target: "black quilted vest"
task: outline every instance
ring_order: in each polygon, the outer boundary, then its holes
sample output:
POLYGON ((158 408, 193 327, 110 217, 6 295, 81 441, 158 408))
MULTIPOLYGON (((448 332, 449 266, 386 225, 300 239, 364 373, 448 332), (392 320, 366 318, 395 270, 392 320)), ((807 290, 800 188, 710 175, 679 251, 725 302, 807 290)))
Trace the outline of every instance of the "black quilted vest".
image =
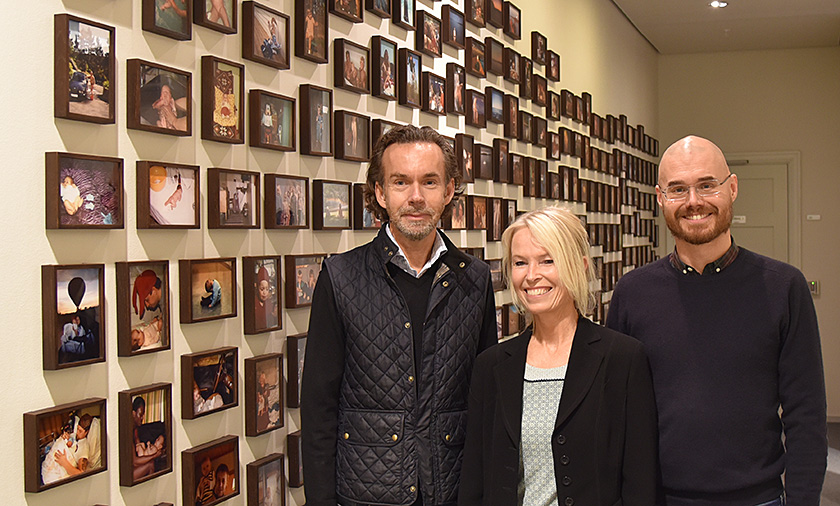
POLYGON ((462 456, 470 379, 478 344, 490 279, 488 265, 462 253, 444 236, 448 250, 436 274, 430 294, 423 335, 423 358, 418 371, 414 370, 413 342, 409 311, 395 283, 388 273, 386 264, 398 249, 388 237, 383 228, 372 242, 340 255, 329 257, 324 263, 332 282, 335 300, 346 334, 344 376, 340 391, 336 469, 336 492, 341 504, 409 505, 416 500, 418 492, 422 491, 424 504, 442 505, 456 502, 462 456))

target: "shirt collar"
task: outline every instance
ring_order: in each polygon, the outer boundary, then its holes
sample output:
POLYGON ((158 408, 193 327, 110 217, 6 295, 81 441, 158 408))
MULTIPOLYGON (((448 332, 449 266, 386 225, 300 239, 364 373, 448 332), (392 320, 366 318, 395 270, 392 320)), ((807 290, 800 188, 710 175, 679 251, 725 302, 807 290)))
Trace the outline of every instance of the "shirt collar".
POLYGON ((403 270, 416 278, 420 278, 448 249, 443 240, 439 231, 435 230, 435 241, 432 248, 432 253, 429 259, 418 273, 410 265, 404 253, 399 244, 394 237, 390 229, 390 222, 385 226, 385 230, 389 239, 397 246, 397 253, 392 257, 390 261, 403 270))
MULTIPOLYGON (((732 264, 737 257, 740 249, 732 238, 730 248, 718 259, 706 265, 702 271, 702 275, 714 274, 719 273, 732 264)), ((692 267, 684 263, 679 257, 675 247, 673 252, 668 256, 672 267, 681 273, 686 275, 691 274, 699 275, 699 273, 692 267)))

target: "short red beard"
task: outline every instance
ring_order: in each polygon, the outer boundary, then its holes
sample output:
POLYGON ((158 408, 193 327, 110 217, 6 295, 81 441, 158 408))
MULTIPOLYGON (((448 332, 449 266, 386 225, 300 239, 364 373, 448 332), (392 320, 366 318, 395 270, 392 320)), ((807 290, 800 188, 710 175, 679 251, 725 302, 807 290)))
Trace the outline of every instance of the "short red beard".
MULTIPOLYGON (((720 208, 712 206, 708 206, 712 211, 714 223, 711 229, 696 231, 686 230, 682 228, 681 218, 674 213, 664 213, 667 227, 675 238, 686 242, 693 245, 700 245, 709 243, 724 233, 730 228, 732 217, 732 206, 731 203, 720 208)), ((686 211, 680 215, 683 216, 690 213, 686 211)))

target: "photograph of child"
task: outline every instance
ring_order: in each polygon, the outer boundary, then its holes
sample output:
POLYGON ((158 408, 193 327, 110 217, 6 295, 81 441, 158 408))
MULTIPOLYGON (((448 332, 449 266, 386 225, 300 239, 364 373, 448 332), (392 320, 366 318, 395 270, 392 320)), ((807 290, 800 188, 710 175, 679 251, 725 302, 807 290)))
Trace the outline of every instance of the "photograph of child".
POLYGON ((451 223, 451 229, 458 230, 466 229, 467 225, 466 220, 466 203, 464 198, 453 199, 451 223))
POLYGON ((380 93, 389 97, 396 98, 396 47, 392 44, 381 40, 380 45, 380 53, 379 57, 381 62, 379 71, 380 75, 380 81, 379 85, 380 93))
POLYGON ((51 485, 78 475, 95 471, 103 466, 101 447, 102 428, 100 423, 101 415, 101 403, 75 410, 53 413, 40 417, 38 424, 39 448, 41 457, 40 466, 41 485, 51 485))
POLYGON ((421 66, 419 56, 409 53, 406 63, 406 97, 409 104, 421 105, 421 91, 420 86, 421 66))
MULTIPOLYGON (((218 61, 214 61, 212 75, 214 85, 213 90, 212 130, 214 135, 220 137, 228 139, 235 139, 240 137, 242 132, 240 104, 240 83, 241 79, 240 68, 229 65, 218 61)), ((224 0, 211 0, 218 3, 224 0)))
POLYGON ((326 17, 326 0, 304 0, 304 21, 303 25, 304 37, 304 46, 303 51, 305 56, 309 56, 326 61, 327 57, 326 31, 325 27, 326 17))
POLYGON ((362 17, 362 13, 361 0, 334 0, 334 5, 335 11, 341 15, 343 14, 346 18, 358 19, 362 17))
POLYGON ((350 186, 342 183, 333 183, 325 182, 323 185, 323 226, 326 228, 337 227, 350 228, 350 186))
POLYGON ((227 261, 205 261, 191 263, 191 278, 192 312, 194 320, 217 316, 229 315, 234 311, 235 303, 232 299, 232 288, 233 276, 231 263, 227 261))
POLYGON ((168 314, 163 306, 168 288, 164 265, 159 264, 131 264, 129 268, 129 277, 132 281, 131 291, 132 295, 132 308, 130 312, 131 338, 131 351, 135 351, 169 347, 169 322, 165 321, 168 314))
POLYGON ((367 91, 369 86, 368 81, 367 51, 346 42, 345 47, 343 66, 343 84, 356 89, 367 91))
POLYGON ((282 411, 280 403, 280 380, 281 376, 280 361, 275 358, 271 358, 257 362, 256 369, 257 384, 256 389, 256 430, 261 433, 271 429, 283 426, 282 411))
POLYGON ((331 133, 332 129, 330 116, 331 112, 330 101, 330 95, 328 91, 314 89, 310 89, 310 130, 310 134, 312 141, 311 150, 318 153, 325 153, 331 151, 331 133))
POLYGON ((155 5, 154 22, 156 26, 162 29, 178 33, 185 36, 189 35, 191 20, 188 19, 188 8, 186 2, 189 0, 155 0, 155 5))
POLYGON ((257 330, 268 329, 278 328, 280 311, 279 307, 278 280, 277 275, 279 266, 276 258, 268 258, 260 260, 255 263, 255 289, 254 312, 255 327, 257 330))
POLYGON ((275 215, 276 225, 283 226, 298 227, 307 225, 307 211, 306 206, 307 184, 307 180, 278 177, 275 181, 275 187, 276 195, 275 200, 276 204, 275 215))
POLYGON ((442 46, 440 34, 441 32, 441 22, 429 15, 424 14, 423 17, 422 35, 423 39, 423 48, 429 53, 436 56, 441 56, 442 52, 442 46))
POLYGON ((486 197, 478 197, 472 196, 472 230, 487 230, 487 221, 486 197))
POLYGON ((159 225, 196 226, 196 195, 195 186, 196 170, 178 167, 169 167, 161 165, 154 165, 149 168, 149 210, 152 219, 159 225))
POLYGON ((369 157, 369 122, 367 118, 358 116, 351 114, 344 114, 343 136, 344 146, 344 158, 362 159, 367 160, 369 157))
POLYGON ((237 399, 237 353, 235 349, 229 349, 223 352, 192 358, 193 390, 193 398, 192 413, 193 417, 236 405, 237 399))
POLYGON ((196 475, 195 506, 201 506, 218 503, 225 497, 238 493, 239 465, 236 440, 208 448, 194 455, 195 463, 194 467, 196 475))
POLYGON ((440 77, 433 75, 429 75, 428 106, 428 110, 434 113, 441 114, 445 114, 444 99, 444 94, 445 82, 440 77))
POLYGON ((295 267, 296 277, 293 281, 296 295, 296 304, 301 305, 310 304, 311 302, 318 276, 319 276, 323 257, 300 257, 295 259, 295 267))
POLYGON ((114 163, 102 160, 93 160, 68 156, 59 156, 59 184, 57 196, 60 200, 59 215, 59 226, 90 225, 113 225, 122 221, 120 206, 119 183, 113 179, 115 170, 114 163))
POLYGON ((132 458, 133 478, 134 482, 158 472, 171 469, 171 443, 168 439, 167 422, 166 417, 169 413, 168 406, 171 394, 168 389, 159 389, 134 396, 131 400, 132 432, 132 458))
POLYGON ((260 143, 264 145, 273 146, 294 150, 293 128, 294 114, 294 102, 289 100, 265 94, 259 94, 260 113, 259 123, 260 143))
POLYGON ((189 122, 189 108, 190 92, 188 75, 168 71, 152 65, 140 64, 139 76, 140 96, 140 124, 187 133, 189 122))
POLYGON ((100 268, 78 268, 66 269, 60 268, 56 270, 57 321, 58 327, 55 331, 57 338, 55 342, 58 349, 58 364, 66 364, 86 360, 100 358, 100 323, 101 316, 100 272, 100 268))
POLYGON ((465 88, 465 72, 463 67, 457 66, 453 70, 452 75, 453 85, 452 83, 453 95, 453 108, 455 113, 463 114, 465 106, 464 102, 465 88))
POLYGON ((257 220, 255 204, 256 200, 256 187, 253 177, 249 174, 233 172, 219 172, 219 207, 220 213, 219 220, 220 226, 234 225, 245 226, 256 226, 257 220))
POLYGON ((108 119, 111 115, 111 106, 113 99, 109 76, 113 70, 110 66, 110 53, 111 35, 110 31, 76 20, 69 20, 68 27, 69 43, 69 97, 68 112, 76 114, 108 119))
POLYGON ((286 17, 278 16, 255 3, 254 7, 253 40, 253 54, 261 55, 279 68, 288 68, 289 64, 288 57, 288 42, 285 37, 288 32, 288 21, 286 17))

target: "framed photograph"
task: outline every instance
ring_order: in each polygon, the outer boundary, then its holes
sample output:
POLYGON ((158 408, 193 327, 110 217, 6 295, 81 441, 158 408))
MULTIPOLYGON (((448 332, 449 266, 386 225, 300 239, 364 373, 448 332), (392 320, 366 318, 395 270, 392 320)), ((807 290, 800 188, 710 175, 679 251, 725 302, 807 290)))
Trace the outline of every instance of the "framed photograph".
POLYGON ((561 102, 560 95, 552 91, 548 91, 548 95, 547 114, 549 118, 556 121, 560 121, 561 117, 561 102))
POLYGON ((123 180, 123 160, 119 158, 67 153, 47 152, 45 156, 46 175, 45 175, 46 229, 121 229, 124 225, 123 180))
POLYGON ((195 24, 218 31, 225 34, 232 34, 236 33, 238 24, 237 19, 237 6, 238 2, 235 0, 219 0, 207 1, 199 0, 194 2, 194 15, 193 20, 195 24))
POLYGON ((517 210, 517 199, 505 199, 503 207, 505 209, 504 228, 506 228, 514 223, 518 215, 517 210))
POLYGON ((202 75, 202 139, 235 144, 244 143, 243 127, 244 93, 244 65, 207 55, 201 58, 202 75))
POLYGON ((473 159, 474 139, 473 135, 458 133, 455 137, 455 143, 456 145, 455 152, 460 171, 462 172, 462 183, 472 183, 475 179, 475 175, 473 159))
POLYGON ((239 441, 237 436, 227 435, 204 444, 182 451, 182 477, 183 505, 194 505, 211 506, 225 501, 239 494, 240 475, 239 470, 239 441))
POLYGON ((485 262, 490 266, 491 280, 494 291, 501 291, 505 289, 505 285, 503 276, 502 271, 502 259, 486 259, 485 262))
POLYGON ((485 86, 486 120, 493 123, 504 124, 504 100, 505 94, 500 90, 490 86, 485 86))
POLYGON ((443 27, 442 34, 442 41, 450 46, 461 49, 465 47, 465 21, 464 14, 450 5, 447 4, 442 6, 441 14, 443 27))
POLYGON ((353 23, 359 23, 363 21, 364 12, 362 8, 362 0, 329 0, 329 12, 347 20, 353 23))
POLYGON ((396 123, 381 119, 373 119, 371 125, 371 152, 372 152, 380 138, 396 127, 401 126, 397 123, 396 123))
POLYGON ((183 419, 193 419, 237 406, 238 402, 238 347, 223 347, 207 351, 181 355, 181 413, 183 419))
POLYGON ((532 54, 531 58, 535 64, 546 65, 547 61, 547 38, 543 35, 536 31, 531 31, 531 42, 532 54))
POLYGON ((559 160, 561 153, 561 137, 559 133, 555 132, 548 132, 548 148, 546 152, 546 157, 550 159, 559 160))
POLYGON ((117 318, 118 356, 127 357, 170 349, 171 337, 171 324, 169 272, 169 262, 165 260, 161 261, 118 262, 115 267, 117 292, 117 318))
POLYGON ((465 68, 457 63, 449 62, 446 66, 447 71, 444 103, 445 103, 446 112, 457 115, 463 115, 465 111, 465 106, 464 102, 466 74, 465 68))
POLYGON ((192 136, 192 96, 191 73, 138 59, 128 59, 127 64, 127 76, 129 91, 127 95, 127 128, 181 136, 192 136))
POLYGON ((272 353, 246 359, 244 363, 245 373, 244 377, 245 385, 245 424, 246 436, 258 436, 280 428, 284 426, 283 392, 284 388, 282 366, 284 356, 280 353, 272 353))
POLYGON ((308 179, 303 177, 275 174, 265 174, 265 221, 264 225, 266 229, 305 229, 309 227, 309 190, 308 179))
POLYGON ((474 153, 473 157, 477 164, 477 172, 476 177, 480 179, 493 180, 493 172, 494 158, 493 147, 476 143, 474 146, 474 153))
POLYGON ((509 1, 504 1, 504 21, 503 32, 514 40, 521 40, 521 13, 520 9, 509 1))
POLYGON ((511 183, 517 185, 524 186, 524 161, 523 156, 515 153, 511 153, 510 156, 511 178, 511 183))
POLYGON ((249 0, 242 3, 242 54, 243 58, 280 69, 288 69, 290 62, 289 42, 290 38, 290 19, 287 15, 263 5, 249 0))
POLYGON ((430 72, 423 72, 422 76, 423 92, 423 97, 422 110, 440 116, 446 116, 445 105, 445 91, 446 83, 445 79, 430 72))
POLYGON ((524 157, 524 173, 525 179, 523 187, 523 195, 526 197, 540 197, 539 190, 538 172, 536 160, 530 157, 524 157))
POLYGON ((560 178, 559 173, 549 172, 548 176, 549 176, 548 184, 549 186, 549 198, 556 200, 561 200, 562 198, 560 178))
POLYGON ((119 434, 120 486, 130 487, 173 471, 172 409, 171 383, 157 383, 151 385, 118 392, 119 434))
POLYGON ((543 198, 547 198, 551 195, 549 194, 548 177, 548 166, 547 161, 540 159, 535 160, 536 166, 536 171, 538 179, 538 195, 543 198))
POLYGON ((466 41, 465 58, 465 63, 466 71, 472 75, 482 78, 486 78, 485 48, 484 43, 472 37, 468 37, 466 41))
POLYGON ((199 192, 199 183, 200 171, 198 166, 148 161, 138 161, 136 167, 137 229, 165 228, 182 229, 200 228, 199 192))
POLYGON ((387 100, 397 100, 397 44, 379 35, 371 37, 371 54, 373 58, 371 69, 371 95, 387 100))
POLYGON ((68 14, 55 14, 54 19, 54 117, 98 123, 115 123, 116 88, 115 84, 115 31, 113 27, 68 14))
POLYGON ((365 0, 365 6, 366 10, 382 18, 390 18, 391 14, 391 4, 392 0, 365 0))
POLYGON ((458 198, 453 200, 452 211, 448 217, 444 219, 443 228, 447 230, 467 230, 466 202, 465 198, 458 198))
POLYGON ((303 478, 302 443, 301 430, 287 434, 286 450, 288 455, 289 465, 289 476, 288 485, 291 487, 301 487, 304 485, 303 478))
MULTIPOLYGON (((575 112, 575 116, 574 120, 580 123, 587 124, 588 122, 588 116, 586 108, 586 103, 584 97, 580 96, 575 97, 576 103, 575 112)), ((636 144, 634 141, 634 145, 636 144)))
POLYGON ((479 28, 484 27, 486 23, 485 15, 486 11, 486 0, 466 0, 465 9, 467 22, 479 28))
POLYGON ((533 143, 532 126, 532 122, 533 116, 529 113, 523 110, 519 110, 519 130, 517 138, 521 141, 531 143, 533 143))
POLYGON ((244 334, 251 335, 282 329, 281 294, 280 286, 281 256, 265 256, 263 257, 243 257, 243 294, 244 334))
POLYGON ((505 68, 504 79, 510 82, 516 83, 520 83, 521 77, 521 58, 518 52, 511 48, 505 47, 504 50, 504 64, 505 68))
POLYGON ((415 0, 392 0, 392 23, 405 29, 410 31, 415 29, 415 24, 414 20, 415 12, 415 0))
POLYGON ((466 197, 467 205, 467 228, 470 230, 486 230, 487 226, 487 197, 470 195, 466 197))
POLYGON ((286 386, 287 390, 286 395, 287 406, 291 408, 296 408, 300 407, 302 376, 305 356, 307 337, 306 333, 287 336, 286 340, 287 354, 287 382, 286 386))
POLYGON ((324 253, 313 255, 285 255, 284 261, 285 279, 285 302, 286 308, 299 308, 311 305, 312 297, 323 260, 327 257, 324 253))
POLYGON ((486 20, 488 24, 501 29, 504 25, 504 0, 486 0, 487 12, 486 20))
POLYGON ((179 40, 190 40, 192 27, 192 2, 188 0, 143 0, 142 7, 142 26, 143 30, 179 40))
POLYGON ((296 146, 295 133, 295 99, 263 90, 254 89, 249 91, 249 146, 259 147, 281 151, 294 151, 296 146))
POLYGON ((105 361, 105 314, 103 310, 105 293, 103 264, 79 264, 75 265, 42 265, 42 316, 43 338, 43 366, 45 370, 57 370, 105 361))
POLYGON ((84 400, 30 412, 23 413, 23 434, 24 470, 25 492, 36 493, 107 470, 106 398, 89 398, 84 400), (72 474, 67 471, 65 466, 74 467, 80 473, 72 474))
POLYGON ((532 81, 532 99, 534 104, 543 107, 547 106, 548 91, 547 86, 547 81, 544 77, 537 74, 533 74, 532 81))
POLYGON ((529 58, 524 57, 520 57, 521 69, 521 76, 519 88, 519 94, 520 98, 531 99, 533 95, 532 91, 533 63, 529 58))
POLYGON ((486 128, 486 111, 485 98, 484 94, 476 90, 467 89, 466 93, 466 102, 465 121, 466 125, 481 128, 486 128))
POLYGON ((301 154, 319 156, 332 156, 333 152, 332 133, 332 127, 331 122, 333 110, 332 99, 332 90, 309 84, 300 84, 300 127, 301 139, 300 150, 301 154))
POLYGON ((336 230, 351 229, 350 203, 352 183, 347 182, 323 180, 313 180, 312 184, 313 198, 313 230, 336 230))
POLYGON ((441 35, 442 29, 441 20, 434 16, 430 12, 423 10, 418 10, 416 14, 415 46, 415 50, 433 58, 442 56, 442 40, 441 35))
POLYGON ((494 165, 493 166, 493 180, 497 182, 506 183, 512 182, 509 161, 509 141, 505 139, 497 138, 493 140, 494 165))
POLYGON ((504 203, 502 198, 488 198, 488 203, 487 207, 488 215, 488 225, 486 237, 487 241, 500 241, 504 227, 504 218, 506 209, 502 208, 504 203))
POLYGON ((570 91, 564 88, 561 92, 561 115, 568 118, 573 119, 576 117, 576 98, 574 94, 570 91))
POLYGON ((286 506, 285 454, 280 453, 274 453, 253 462, 246 466, 248 506, 286 506))
POLYGON ((519 99, 515 96, 506 94, 504 97, 504 107, 503 111, 504 127, 504 135, 506 138, 513 139, 518 137, 519 123, 519 99))
POLYGON ((236 317, 236 258, 215 258, 213 259, 189 259, 179 260, 180 323, 192 323, 232 317, 236 317))
POLYGON ((328 23, 327 0, 295 0, 295 56, 317 63, 328 63, 328 43, 327 39, 328 23))
MULTIPOLYGON (((368 48, 357 44, 346 39, 335 39, 334 44, 334 87, 362 94, 366 94, 370 92, 368 64, 370 58, 368 48)), ((344 0, 330 0, 341 4, 344 0)), ((362 0, 349 0, 358 2, 362 0)))
POLYGON ((353 205, 353 230, 380 230, 382 222, 371 213, 365 206, 364 195, 363 195, 365 183, 353 183, 353 195, 352 199, 353 205))
POLYGON ((208 212, 208 228, 260 228, 260 201, 259 182, 260 174, 256 172, 217 168, 207 168, 208 212))
POLYGON ((548 147, 547 128, 547 122, 544 118, 538 117, 534 117, 532 121, 533 140, 533 144, 542 147, 548 147))
POLYGON ((370 118, 366 116, 348 111, 335 111, 335 134, 336 142, 335 159, 364 162, 369 161, 370 157, 370 118))
POLYGON ((560 81, 560 56, 555 52, 551 50, 547 50, 547 55, 548 65, 547 63, 546 77, 550 80, 555 82, 560 81))
POLYGON ((399 69, 399 81, 398 88, 399 92, 398 96, 400 105, 405 105, 415 108, 420 108, 422 103, 421 96, 422 87, 420 81, 422 56, 417 52, 404 48, 400 48, 398 53, 399 69))
POLYGON ((505 47, 500 41, 490 36, 485 37, 485 43, 487 72, 499 76, 505 76, 504 51, 505 47))
POLYGON ((480 260, 484 260, 484 247, 465 247, 460 249, 465 253, 474 257, 480 260))

